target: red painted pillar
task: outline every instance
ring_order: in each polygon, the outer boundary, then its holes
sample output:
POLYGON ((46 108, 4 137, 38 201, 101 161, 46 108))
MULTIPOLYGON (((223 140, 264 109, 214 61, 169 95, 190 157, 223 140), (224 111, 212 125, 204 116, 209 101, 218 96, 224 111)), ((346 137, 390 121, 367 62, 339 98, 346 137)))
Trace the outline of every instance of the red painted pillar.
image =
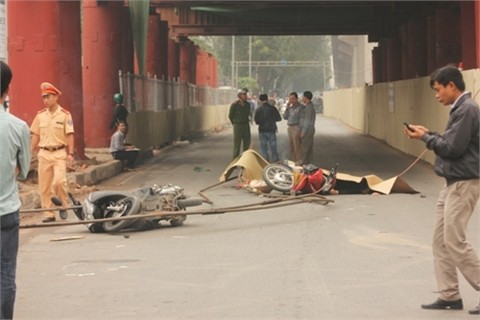
POLYGON ((172 39, 168 39, 168 78, 166 78, 172 80, 175 78, 179 77, 179 45, 176 41, 172 39))
POLYGON ((195 78, 196 53, 195 46, 191 40, 186 39, 180 43, 180 62, 179 60, 180 68, 180 72, 179 76, 181 81, 192 83, 194 83, 196 79, 195 78))
POLYGON ((443 8, 441 9, 437 9, 435 17, 435 46, 436 50, 435 52, 436 68, 444 66, 451 63, 458 64, 461 59, 461 45, 459 36, 460 32, 460 25, 459 16, 455 14, 455 11, 447 8, 443 8))
POLYGON ((119 70, 126 72, 132 71, 133 54, 131 45, 126 42, 130 39, 130 22, 128 8, 124 7, 123 1, 108 1, 82 0, 83 14, 83 34, 82 38, 83 50, 83 72, 84 122, 85 128, 89 128, 85 133, 85 143, 87 147, 108 147, 113 131, 108 127, 111 121, 114 105, 112 98, 115 93, 119 91, 119 79, 118 74, 119 70))
POLYGON ((418 20, 409 21, 408 26, 409 40, 410 44, 409 51, 409 60, 411 64, 411 77, 419 77, 427 75, 427 71, 426 34, 426 23, 424 19, 418 20))
POLYGON ((157 40, 159 44, 159 51, 160 49, 159 55, 157 58, 159 64, 158 67, 158 72, 159 78, 168 79, 169 52, 168 47, 169 47, 168 34, 169 34, 168 27, 168 22, 164 21, 159 21, 159 36, 157 40))
POLYGON ((401 79, 407 79, 412 77, 411 67, 412 68, 411 62, 411 58, 409 54, 410 45, 408 31, 408 24, 404 24, 399 26, 399 30, 400 52, 399 51, 401 68, 400 73, 401 79))
POLYGON ((59 100, 60 105, 71 112, 74 122, 76 151, 80 159, 84 157, 82 94, 81 65, 81 48, 80 1, 56 1, 8 1, 8 11, 9 55, 8 60, 14 74, 10 95, 11 103, 11 111, 30 124, 38 111, 44 108, 40 93, 40 84, 45 81, 52 83, 62 91, 62 95, 59 100))
POLYGON ((401 79, 402 62, 400 58, 399 41, 397 38, 393 38, 386 41, 387 47, 386 46, 387 56, 387 81, 395 81, 401 79))
POLYGON ((480 1, 475 1, 475 32, 476 44, 475 48, 476 56, 476 68, 480 68, 480 1))
POLYGON ((463 62, 463 69, 471 69, 475 68, 476 62, 476 51, 475 51, 477 44, 480 40, 476 36, 476 29, 471 27, 475 25, 475 2, 471 1, 461 1, 460 4, 461 9, 460 14, 460 25, 461 53, 461 57, 459 62, 463 62))
POLYGON ((210 83, 210 73, 211 71, 209 65, 208 53, 200 49, 198 51, 197 49, 196 60, 197 60, 196 67, 196 77, 195 84, 199 86, 208 86, 210 83))
POLYGON ((146 57, 146 73, 151 76, 155 76, 160 77, 160 47, 160 17, 156 14, 154 15, 149 15, 148 24, 147 40, 146 57))
POLYGON ((427 70, 427 74, 431 74, 437 67, 437 65, 435 55, 435 47, 436 43, 435 34, 435 17, 433 16, 428 16, 427 18, 426 37, 426 42, 427 70))
POLYGON ((211 67, 210 71, 211 77, 210 87, 215 88, 219 87, 218 86, 218 63, 216 57, 211 54, 209 55, 211 63, 211 67))

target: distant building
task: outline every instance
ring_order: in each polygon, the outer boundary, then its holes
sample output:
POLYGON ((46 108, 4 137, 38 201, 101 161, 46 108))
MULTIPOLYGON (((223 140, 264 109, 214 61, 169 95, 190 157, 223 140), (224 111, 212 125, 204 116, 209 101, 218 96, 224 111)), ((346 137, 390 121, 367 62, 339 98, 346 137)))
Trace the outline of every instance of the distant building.
POLYGON ((339 36, 332 36, 333 75, 335 81, 334 86, 338 88, 360 87, 366 84, 372 84, 373 80, 372 59, 372 50, 377 44, 368 42, 368 36, 349 36, 341 35, 339 36))

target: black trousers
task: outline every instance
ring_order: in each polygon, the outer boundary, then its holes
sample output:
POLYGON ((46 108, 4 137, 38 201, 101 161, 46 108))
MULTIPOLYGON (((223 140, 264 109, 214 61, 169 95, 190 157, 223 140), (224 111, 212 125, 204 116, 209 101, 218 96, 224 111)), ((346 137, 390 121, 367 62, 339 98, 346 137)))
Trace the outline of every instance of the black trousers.
POLYGON ((121 151, 113 152, 112 155, 116 160, 127 160, 126 167, 132 169, 138 156, 139 152, 138 150, 125 150, 121 151))
POLYGON ((0 272, 1 275, 0 280, 0 319, 13 319, 14 307, 16 292, 16 273, 17 257, 19 241, 19 212, 18 210, 12 213, 0 216, 0 243, 1 247, 0 272))

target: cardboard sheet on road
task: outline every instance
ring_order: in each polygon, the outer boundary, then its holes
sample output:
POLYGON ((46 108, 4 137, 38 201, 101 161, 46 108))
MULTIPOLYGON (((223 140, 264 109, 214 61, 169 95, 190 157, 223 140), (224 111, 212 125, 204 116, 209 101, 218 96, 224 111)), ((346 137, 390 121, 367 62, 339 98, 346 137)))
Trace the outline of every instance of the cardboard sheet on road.
MULTIPOLYGON (((395 176, 386 180, 383 180, 374 174, 359 177, 339 172, 337 174, 337 183, 335 189, 346 190, 344 193, 363 193, 367 194, 372 192, 376 192, 387 195, 393 193, 418 193, 418 191, 414 190, 408 183, 399 176, 395 176)), ((269 163, 259 154, 253 150, 247 150, 229 164, 218 180, 223 181, 227 181, 235 170, 240 170, 240 174, 246 181, 257 180, 263 180, 262 171, 269 163)), ((322 169, 324 173, 328 174, 328 170, 322 169)))

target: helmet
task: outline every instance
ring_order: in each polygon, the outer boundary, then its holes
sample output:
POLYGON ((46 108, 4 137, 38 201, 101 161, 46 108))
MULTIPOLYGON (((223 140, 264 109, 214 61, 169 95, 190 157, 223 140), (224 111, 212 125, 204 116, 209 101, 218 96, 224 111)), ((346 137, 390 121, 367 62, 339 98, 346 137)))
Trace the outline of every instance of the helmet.
POLYGON ((115 95, 114 93, 113 100, 116 103, 122 103, 123 101, 123 94, 119 93, 116 93, 115 95))

